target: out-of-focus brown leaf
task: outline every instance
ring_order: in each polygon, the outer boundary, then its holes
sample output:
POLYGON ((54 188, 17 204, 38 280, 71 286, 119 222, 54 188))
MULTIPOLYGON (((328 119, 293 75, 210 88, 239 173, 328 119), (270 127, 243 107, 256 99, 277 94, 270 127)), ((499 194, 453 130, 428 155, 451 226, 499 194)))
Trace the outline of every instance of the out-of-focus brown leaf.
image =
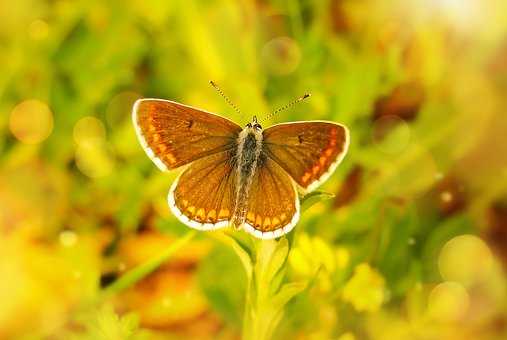
POLYGON ((351 24, 346 12, 343 6, 343 1, 341 0, 330 1, 329 13, 330 17, 331 27, 334 32, 338 34, 343 33, 347 33, 351 28, 351 24))
POLYGON ((390 94, 380 98, 376 101, 372 119, 374 120, 387 116, 396 116, 405 121, 412 121, 416 118, 420 108, 425 99, 424 90, 420 84, 416 82, 407 82, 409 83, 402 84, 394 88, 390 94))
POLYGON ((133 287, 124 292, 119 298, 117 303, 122 310, 138 312, 140 319, 141 325, 146 328, 184 331, 187 335, 191 333, 197 336, 202 336, 216 332, 220 327, 221 322, 211 313, 206 300, 198 286, 193 272, 186 269, 161 268, 133 287))
POLYGON ((362 182, 362 177, 365 170, 359 165, 355 165, 352 169, 347 175, 345 179, 334 200, 333 207, 338 209, 339 208, 347 205, 354 201, 360 191, 362 182))
POLYGON ((507 38, 502 45, 498 48, 497 53, 493 57, 490 62, 488 66, 488 70, 492 75, 496 77, 500 76, 507 77, 507 38))
MULTIPOLYGON (((117 303, 121 310, 134 311, 139 314, 142 327, 156 329, 162 329, 193 336, 197 338, 206 338, 213 335, 221 326, 221 322, 211 312, 205 298, 197 285, 195 274, 196 267, 200 260, 209 252, 211 244, 207 241, 195 241, 186 247, 167 264, 161 267, 134 286, 123 293, 117 303)), ((118 254, 120 263, 124 269, 131 268, 151 258, 164 249, 174 241, 173 237, 163 235, 155 231, 148 230, 128 237, 120 242, 118 254)))
POLYGON ((458 178, 451 175, 448 175, 438 182, 432 192, 433 203, 435 202, 440 212, 443 216, 449 216, 463 210, 467 204, 467 200, 466 191, 463 183, 458 178))
POLYGON ((485 238, 502 260, 503 265, 507 270, 507 200, 493 203, 487 211, 487 222, 488 226, 484 233, 485 238))

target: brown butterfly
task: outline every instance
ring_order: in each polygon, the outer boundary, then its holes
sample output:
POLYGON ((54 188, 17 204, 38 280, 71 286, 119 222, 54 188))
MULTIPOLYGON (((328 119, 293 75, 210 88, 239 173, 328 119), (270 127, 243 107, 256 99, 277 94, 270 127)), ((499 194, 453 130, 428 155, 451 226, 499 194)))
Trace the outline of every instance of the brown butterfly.
POLYGON ((133 106, 133 122, 139 139, 146 153, 163 172, 186 166, 170 188, 168 199, 170 209, 182 223, 199 230, 213 230, 231 225, 243 229, 258 238, 269 239, 279 237, 291 231, 298 221, 300 206, 298 193, 305 194, 315 189, 332 174, 347 152, 349 144, 349 132, 345 126, 332 122, 320 121, 293 122, 274 125, 264 130, 255 118, 243 128, 224 117, 172 101, 157 99, 140 99, 133 106))

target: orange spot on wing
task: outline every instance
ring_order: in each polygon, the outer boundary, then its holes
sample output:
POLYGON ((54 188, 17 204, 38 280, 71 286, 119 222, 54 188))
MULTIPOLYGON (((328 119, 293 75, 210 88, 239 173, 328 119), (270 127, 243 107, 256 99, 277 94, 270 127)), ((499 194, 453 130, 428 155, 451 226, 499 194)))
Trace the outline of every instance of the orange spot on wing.
POLYGON ((263 229, 269 229, 271 226, 271 219, 268 217, 266 217, 264 221, 263 227, 265 228, 263 229))
POLYGON ((262 217, 259 215, 256 216, 255 225, 256 227, 260 227, 262 224, 262 217))
POLYGON ((253 222, 255 221, 255 214, 252 212, 248 212, 247 215, 247 220, 253 222))
POLYGON ((155 126, 152 124, 150 124, 148 128, 149 133, 150 132, 153 132, 157 130, 155 126))
POLYGON ((225 218, 229 217, 229 210, 227 209, 222 209, 219 211, 218 218, 225 218))
POLYGON ((272 222, 273 226, 275 227, 279 225, 280 225, 281 222, 280 221, 277 217, 273 217, 272 222))
POLYGON ((337 130, 338 129, 334 128, 330 130, 331 137, 329 142, 329 146, 333 147, 336 146, 337 140, 337 130))
POLYGON ((170 164, 174 164, 176 162, 176 158, 174 157, 172 153, 167 153, 165 156, 167 160, 168 160, 170 164))
POLYGON ((311 173, 307 172, 306 172, 302 178, 302 182, 305 183, 307 183, 311 176, 311 173))
POLYGON ((211 221, 215 221, 216 219, 217 213, 216 215, 216 211, 217 210, 213 209, 209 211, 207 215, 207 219, 211 221))
POLYGON ((205 215, 205 210, 202 208, 201 208, 197 210, 196 217, 197 218, 202 221, 205 219, 206 213, 205 215))
POLYGON ((285 213, 283 213, 280 215, 280 219, 283 223, 285 221, 287 217, 285 213))
POLYGON ((331 148, 329 148, 325 150, 325 154, 328 158, 329 157, 332 155, 333 151, 333 149, 331 148))
POLYGON ((152 135, 152 138, 153 142, 157 142, 160 141, 161 137, 160 139, 160 134, 156 133, 152 135))
POLYGON ((323 156, 322 155, 319 159, 319 162, 321 166, 324 166, 326 163, 327 157, 323 156))
POLYGON ((195 215, 194 214, 196 210, 196 207, 195 206, 191 206, 187 208, 187 213, 188 211, 191 215, 195 215))
POLYGON ((315 175, 319 172, 320 168, 318 165, 314 165, 312 169, 313 175, 315 175))
POLYGON ((182 200, 181 203, 184 208, 188 206, 188 201, 186 200, 182 200))

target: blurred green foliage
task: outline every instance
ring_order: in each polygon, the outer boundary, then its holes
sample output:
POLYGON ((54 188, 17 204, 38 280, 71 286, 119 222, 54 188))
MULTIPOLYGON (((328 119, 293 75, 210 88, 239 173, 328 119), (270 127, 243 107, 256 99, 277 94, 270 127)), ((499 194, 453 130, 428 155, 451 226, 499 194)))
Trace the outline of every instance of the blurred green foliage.
POLYGON ((274 339, 502 339, 507 336, 507 3, 501 0, 0 1, 0 339, 77 338, 238 339, 244 321, 254 309, 245 299, 257 275, 264 275, 260 255, 279 262, 262 289, 267 294, 261 304, 281 321, 273 325, 274 339), (299 224, 288 237, 275 244, 285 250, 281 259, 271 259, 273 244, 254 247, 241 231, 234 235, 198 233, 167 260, 167 249, 189 231, 167 209, 166 194, 177 173, 159 173, 136 141, 130 113, 133 102, 142 96, 170 99, 219 113, 243 125, 254 114, 261 116, 308 92, 312 98, 276 116, 268 124, 282 121, 328 119, 348 125, 353 142, 343 163, 321 190, 332 194, 309 202, 299 224), (135 285, 105 298, 102 291, 133 267, 144 273, 128 283, 135 285), (207 82, 214 79, 245 114, 241 118, 219 97, 207 82), (274 296, 287 296, 285 315, 269 303, 274 296))

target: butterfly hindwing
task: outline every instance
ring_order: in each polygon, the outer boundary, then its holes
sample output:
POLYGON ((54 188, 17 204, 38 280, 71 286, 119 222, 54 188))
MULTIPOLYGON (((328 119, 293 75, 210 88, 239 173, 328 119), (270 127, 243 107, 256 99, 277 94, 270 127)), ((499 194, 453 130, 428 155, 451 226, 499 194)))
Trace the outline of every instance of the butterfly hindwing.
POLYGON ((263 156, 260 160, 253 178, 248 200, 248 209, 246 215, 245 230, 258 238, 269 239, 275 238, 287 233, 294 227, 299 218, 299 201, 297 191, 294 183, 284 170, 273 160, 263 156))
POLYGON ((231 151, 226 151, 211 155, 193 162, 179 177, 173 184, 170 190, 168 199, 170 208, 180 221, 193 228, 201 230, 210 230, 228 226, 233 210, 236 191, 236 173, 231 162, 231 151))
POLYGON ((346 127, 337 123, 321 121, 309 121, 307 122, 297 122, 274 125, 264 130, 263 151, 286 171, 299 186, 303 193, 307 193, 313 190, 332 174, 347 152, 349 143, 349 133, 346 127))
POLYGON ((219 152, 230 150, 235 147, 235 142, 241 127, 227 119, 211 113, 170 101, 158 99, 141 99, 136 102, 133 109, 133 120, 139 140, 148 155, 160 169, 164 171, 176 168, 203 157, 219 152))

